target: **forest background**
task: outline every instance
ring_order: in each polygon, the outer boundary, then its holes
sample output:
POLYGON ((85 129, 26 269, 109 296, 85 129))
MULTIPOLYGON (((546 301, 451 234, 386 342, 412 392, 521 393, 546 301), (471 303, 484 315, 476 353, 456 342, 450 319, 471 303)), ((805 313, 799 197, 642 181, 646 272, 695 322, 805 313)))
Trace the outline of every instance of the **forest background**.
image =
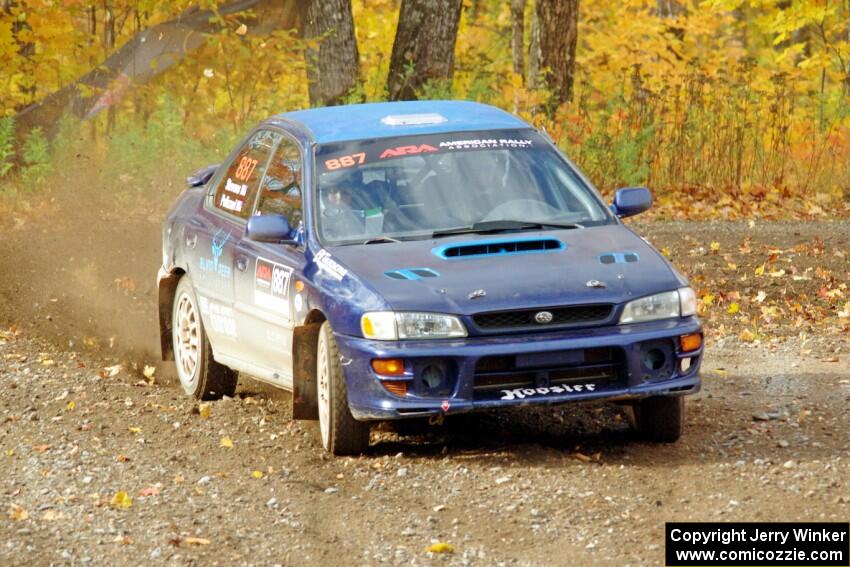
POLYGON ((198 167, 220 161, 246 131, 266 116, 309 106, 401 99, 453 98, 480 101, 513 111, 545 131, 588 175, 607 197, 619 186, 649 185, 656 195, 655 217, 677 219, 792 219, 837 218, 850 216, 850 0, 274 0, 215 1, 211 0, 0 0, 0 210, 22 213, 42 208, 71 175, 83 176, 125 201, 135 203, 170 202, 185 176, 198 167))

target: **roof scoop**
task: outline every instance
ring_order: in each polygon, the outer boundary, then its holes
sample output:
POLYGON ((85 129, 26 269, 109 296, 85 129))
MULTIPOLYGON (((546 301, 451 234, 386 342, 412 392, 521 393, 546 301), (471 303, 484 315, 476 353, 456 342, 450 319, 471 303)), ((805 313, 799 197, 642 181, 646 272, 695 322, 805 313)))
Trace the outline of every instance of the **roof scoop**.
POLYGON ((382 123, 389 126, 406 126, 427 125, 443 123, 449 121, 446 117, 437 113, 423 113, 419 114, 389 115, 380 119, 382 123))

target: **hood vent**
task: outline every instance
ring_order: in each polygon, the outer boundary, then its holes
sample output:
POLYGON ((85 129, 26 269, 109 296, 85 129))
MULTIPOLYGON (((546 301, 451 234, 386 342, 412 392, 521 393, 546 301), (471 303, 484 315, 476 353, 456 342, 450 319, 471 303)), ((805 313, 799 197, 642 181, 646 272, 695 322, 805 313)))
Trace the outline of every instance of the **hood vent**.
POLYGON ((391 279, 402 280, 415 280, 425 278, 430 278, 439 277, 439 273, 429 268, 410 268, 406 269, 391 270, 384 273, 385 276, 391 279))
POLYGON ((537 253, 551 252, 564 249, 565 245, 560 240, 549 238, 534 238, 532 239, 510 239, 487 241, 477 241, 466 243, 448 245, 433 249, 434 254, 445 259, 456 259, 471 258, 495 255, 507 255, 537 253))

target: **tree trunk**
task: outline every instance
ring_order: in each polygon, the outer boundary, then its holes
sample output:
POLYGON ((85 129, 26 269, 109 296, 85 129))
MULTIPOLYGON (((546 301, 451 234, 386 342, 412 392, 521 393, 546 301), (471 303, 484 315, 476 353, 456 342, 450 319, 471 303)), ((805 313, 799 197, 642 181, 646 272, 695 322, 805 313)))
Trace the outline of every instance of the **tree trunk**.
POLYGON ((345 98, 356 85, 359 79, 359 56, 352 11, 351 0, 305 0, 298 3, 301 11, 302 31, 304 39, 318 41, 318 48, 306 50, 309 98, 312 106, 335 105, 343 103, 345 98))
POLYGON ((536 9, 532 14, 531 35, 528 58, 527 83, 528 87, 532 89, 536 89, 540 88, 540 71, 542 55, 540 49, 540 28, 536 9))
POLYGON ((524 76, 525 67, 524 58, 524 26, 525 28, 524 13, 526 0, 512 0, 511 4, 512 24, 512 47, 513 69, 517 75, 524 76))
POLYGON ((431 81, 446 81, 450 85, 452 80, 454 64, 454 51, 462 6, 462 0, 402 0, 390 64, 387 88, 389 100, 415 100, 420 89, 431 81))
POLYGON ((549 105, 550 112, 562 104, 571 101, 572 97, 575 69, 575 60, 578 31, 578 22, 579 0, 538 0, 536 9, 539 32, 539 48, 540 64, 545 76, 545 82, 551 94, 549 105))
MULTIPOLYGON (((216 24, 211 23, 212 12, 193 7, 174 19, 143 30, 119 48, 103 62, 83 77, 20 111, 15 118, 21 133, 37 126, 42 126, 49 135, 53 134, 61 116, 68 110, 78 117, 88 119, 119 101, 133 84, 144 84, 168 69, 204 43, 208 34, 217 30, 216 24), (81 94, 79 85, 95 89, 101 96, 87 97, 81 94)), ((295 0, 236 0, 218 7, 218 14, 225 16, 251 9, 258 15, 257 24, 250 31, 257 33, 267 33, 273 29, 290 29, 298 24, 295 0)))

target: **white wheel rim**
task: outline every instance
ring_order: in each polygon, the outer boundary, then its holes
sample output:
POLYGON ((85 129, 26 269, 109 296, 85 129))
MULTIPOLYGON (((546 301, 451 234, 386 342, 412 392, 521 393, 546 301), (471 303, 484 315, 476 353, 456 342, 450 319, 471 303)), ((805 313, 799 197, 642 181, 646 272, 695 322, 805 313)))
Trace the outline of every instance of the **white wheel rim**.
POLYGON ((197 379, 197 371, 200 354, 200 335, 201 331, 200 324, 193 301, 186 293, 182 293, 178 299, 175 321, 173 323, 173 328, 175 360, 179 378, 182 386, 187 392, 192 393, 197 379))
POLYGON ((318 398, 319 420, 320 431, 323 445, 326 449, 330 447, 330 421, 331 417, 330 402, 330 364, 327 344, 323 333, 320 333, 318 344, 317 390, 318 398))

